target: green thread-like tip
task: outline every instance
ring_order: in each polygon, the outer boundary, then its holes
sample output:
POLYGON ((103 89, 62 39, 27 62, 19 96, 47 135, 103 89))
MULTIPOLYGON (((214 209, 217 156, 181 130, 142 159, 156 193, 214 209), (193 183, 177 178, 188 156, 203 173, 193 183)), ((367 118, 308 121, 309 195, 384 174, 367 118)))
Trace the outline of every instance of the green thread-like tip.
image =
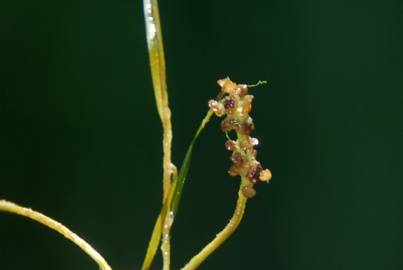
POLYGON ((247 85, 248 88, 251 88, 266 84, 268 84, 268 82, 264 80, 262 80, 264 81, 260 80, 256 83, 251 85, 247 85))

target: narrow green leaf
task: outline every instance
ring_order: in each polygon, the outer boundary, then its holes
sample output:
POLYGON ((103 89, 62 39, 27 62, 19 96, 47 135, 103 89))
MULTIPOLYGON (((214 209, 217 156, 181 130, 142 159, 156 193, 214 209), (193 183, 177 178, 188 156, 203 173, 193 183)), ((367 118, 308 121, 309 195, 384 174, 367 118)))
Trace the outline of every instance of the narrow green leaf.
POLYGON ((172 210, 175 217, 178 209, 182 194, 184 185, 188 175, 192 156, 193 150, 194 145, 198 138, 201 132, 213 114, 212 111, 209 111, 206 116, 203 120, 188 148, 186 154, 179 171, 176 183, 177 184, 170 189, 174 192, 171 200, 169 203, 171 212, 172 210))
POLYGON ((168 102, 168 97, 166 79, 166 70, 161 28, 159 15, 158 0, 143 0, 143 4, 146 29, 146 37, 148 48, 150 65, 152 78, 153 86, 158 112, 161 119, 163 121, 166 114, 166 110, 168 102))
MULTIPOLYGON (((183 188, 189 171, 192 154, 194 145, 198 138, 200 134, 210 119, 213 114, 213 111, 209 110, 206 115, 203 119, 190 144, 187 151, 184 159, 181 165, 175 185, 171 187, 169 196, 168 197, 168 202, 170 207, 170 211, 176 216, 180 202, 183 191, 183 188), (172 195, 171 193, 172 190, 172 195)), ((218 100, 221 99, 224 94, 223 92, 220 92, 216 99, 218 100)))
MULTIPOLYGON (((146 30, 146 37, 148 48, 149 58, 152 78, 154 93, 158 112, 163 126, 164 134, 163 138, 164 152, 164 193, 167 192, 165 187, 170 186, 165 182, 170 181, 166 164, 171 164, 170 155, 171 142, 169 138, 172 138, 172 134, 170 118, 170 112, 168 104, 168 96, 166 80, 166 70, 164 52, 158 5, 158 0, 143 0, 144 15, 146 30)), ((157 251, 160 241, 163 218, 160 214, 155 224, 142 267, 143 270, 149 269, 157 251)))
POLYGON ((152 263, 158 248, 160 241, 162 229, 162 217, 161 213, 160 213, 154 226, 152 234, 149 243, 144 261, 143 260, 142 270, 146 270, 150 269, 152 263))
POLYGON ((188 174, 194 145, 201 132, 210 119, 213 113, 211 110, 206 115, 199 127, 196 133, 189 146, 183 162, 178 175, 171 185, 168 195, 164 203, 160 213, 156 222, 154 226, 152 234, 147 251, 146 256, 143 263, 142 270, 146 270, 150 269, 152 263, 158 248, 160 242, 162 230, 164 219, 169 211, 172 211, 174 216, 176 215, 179 205, 184 185, 188 174))

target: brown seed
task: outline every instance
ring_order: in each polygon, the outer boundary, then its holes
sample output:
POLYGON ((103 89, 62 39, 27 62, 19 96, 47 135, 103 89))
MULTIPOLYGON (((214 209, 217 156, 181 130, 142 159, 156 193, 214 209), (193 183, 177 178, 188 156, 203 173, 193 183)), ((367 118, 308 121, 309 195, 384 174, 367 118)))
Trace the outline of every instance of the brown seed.
POLYGON ((232 140, 227 140, 225 143, 225 148, 229 151, 234 151, 236 148, 236 142, 232 140))
POLYGON ((246 95, 243 99, 243 113, 248 114, 252 109, 252 101, 254 97, 251 95, 246 95))
POLYGON ((227 113, 228 113, 232 114, 234 111, 236 106, 236 102, 234 98, 235 97, 230 96, 226 96, 228 97, 224 98, 222 102, 224 107, 227 111, 227 113))
POLYGON ((243 96, 247 94, 248 92, 248 90, 247 85, 243 84, 238 84, 238 86, 236 90, 236 92, 239 96, 243 96))
POLYGON ((256 182, 257 178, 258 180, 259 178, 260 173, 263 169, 260 163, 258 162, 254 163, 256 164, 251 165, 251 167, 249 168, 247 176, 248 176, 249 180, 253 181, 251 182, 256 182))
POLYGON ((244 121, 241 125, 241 132, 246 135, 250 135, 251 133, 254 129, 254 125, 251 117, 250 117, 244 121))
POLYGON ((250 198, 254 197, 256 195, 256 191, 253 187, 252 185, 247 185, 242 188, 242 192, 245 197, 250 198))
POLYGON ((228 132, 232 130, 233 128, 233 127, 229 118, 228 117, 224 119, 221 123, 221 128, 223 132, 228 132))
POLYGON ((235 176, 239 175, 240 171, 240 168, 234 165, 232 165, 229 170, 228 172, 231 176, 235 176))
POLYGON ((234 118, 230 117, 226 117, 221 123, 221 128, 223 132, 228 132, 234 129, 238 129, 237 128, 239 124, 238 123, 234 118))
POLYGON ((242 167, 244 160, 244 159, 241 153, 235 151, 235 153, 234 151, 231 157, 231 161, 232 161, 234 166, 241 167, 242 167))

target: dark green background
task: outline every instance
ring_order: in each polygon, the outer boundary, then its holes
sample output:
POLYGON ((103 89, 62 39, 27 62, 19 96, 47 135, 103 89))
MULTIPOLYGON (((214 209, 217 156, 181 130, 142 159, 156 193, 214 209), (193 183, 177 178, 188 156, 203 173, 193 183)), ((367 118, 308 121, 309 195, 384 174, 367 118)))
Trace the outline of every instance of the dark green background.
MULTIPOLYGON (((388 269, 403 269, 403 52, 403 4, 402 0, 370 1, 271 1, 265 0, 235 1, 226 0, 182 1, 161 1, 160 6, 163 25, 174 132, 174 163, 180 164, 187 146, 207 107, 207 100, 217 94, 216 80, 228 75, 238 82, 252 83, 260 79, 267 79, 270 85, 254 89, 255 98, 253 115, 256 126, 255 134, 261 142, 259 160, 272 171, 274 176, 270 185, 259 185, 257 196, 249 203, 245 218, 236 234, 204 264, 200 269, 388 269)), ((93 244, 108 260, 115 270, 139 269, 155 218, 160 208, 161 188, 161 129, 152 94, 141 1, 137 0, 58 1, 44 0, 1 1, 0 11, 0 196, 41 211, 61 221, 93 244)), ((173 269, 178 269, 225 225, 233 210, 238 182, 227 175, 229 153, 222 147, 225 137, 219 130, 218 120, 214 119, 206 129, 197 145, 182 203, 173 231, 173 269)), ((39 269, 97 269, 96 265, 77 248, 58 235, 35 223, 10 214, 0 214, 0 270, 39 269)), ((153 269, 161 269, 159 256, 153 269)))

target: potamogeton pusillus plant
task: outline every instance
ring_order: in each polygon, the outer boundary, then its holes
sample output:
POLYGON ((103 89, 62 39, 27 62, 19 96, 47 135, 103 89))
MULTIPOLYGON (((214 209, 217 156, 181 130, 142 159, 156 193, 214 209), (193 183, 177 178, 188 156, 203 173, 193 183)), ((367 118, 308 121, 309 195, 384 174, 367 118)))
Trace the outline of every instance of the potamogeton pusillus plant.
MULTIPOLYGON (((149 270, 159 246, 161 250, 164 270, 170 270, 171 252, 171 230, 179 206, 183 188, 189 170, 194 144, 203 129, 213 115, 222 118, 221 129, 226 136, 225 148, 230 151, 232 164, 228 171, 231 176, 240 176, 240 182, 237 200, 234 213, 229 222, 216 236, 213 240, 209 243, 182 268, 188 270, 195 269, 225 241, 237 228, 242 219, 248 199, 252 198, 256 193, 254 186, 259 182, 268 182, 271 178, 271 173, 268 169, 264 169, 257 159, 257 152, 255 148, 259 140, 250 136, 255 127, 251 116, 253 95, 249 94, 250 88, 266 82, 259 81, 256 85, 237 84, 228 77, 218 80, 220 91, 216 98, 208 102, 209 110, 202 121, 191 142, 178 172, 175 165, 171 161, 172 130, 171 119, 171 111, 169 107, 166 77, 166 69, 159 13, 157 0, 143 0, 147 42, 153 86, 158 113, 160 117, 163 129, 162 141, 163 153, 163 173, 162 177, 163 189, 162 207, 155 223, 141 270, 149 270)), ((106 270, 112 269, 104 258, 89 244, 61 223, 41 213, 5 200, 0 200, 0 211, 12 213, 23 216, 38 222, 56 231, 74 243, 96 262, 101 270, 106 270)))

